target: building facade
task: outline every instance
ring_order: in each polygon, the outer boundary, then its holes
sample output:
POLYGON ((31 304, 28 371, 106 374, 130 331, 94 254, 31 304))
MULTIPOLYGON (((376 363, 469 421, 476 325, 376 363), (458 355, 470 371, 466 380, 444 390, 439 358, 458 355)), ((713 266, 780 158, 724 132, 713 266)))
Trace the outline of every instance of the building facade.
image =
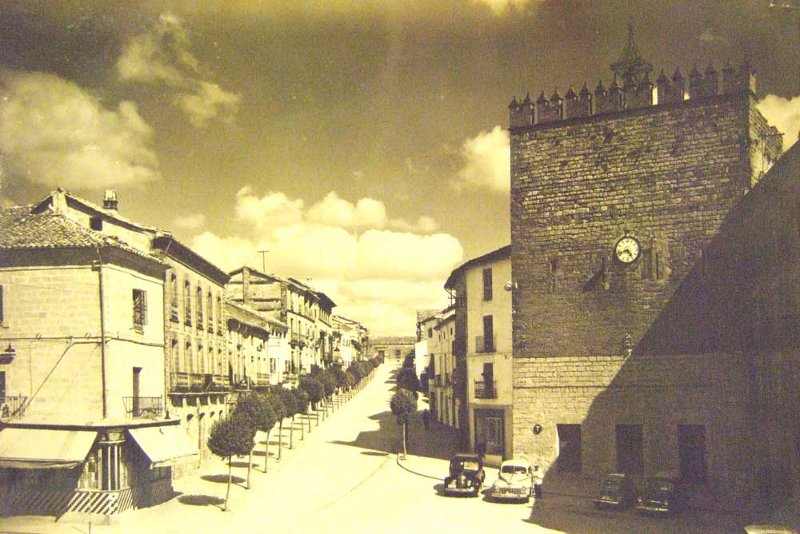
POLYGON ((0 210, 0 247, 3 257, 0 273, 0 341, 4 348, 0 360, 0 515, 114 514, 163 501, 172 496, 172 461, 198 455, 178 426, 179 421, 166 413, 165 390, 163 290, 168 264, 129 245, 128 241, 82 225, 69 206, 70 198, 60 190, 38 204, 0 210))
POLYGON ((781 138, 755 108, 755 80, 750 66, 724 67, 720 81, 714 68, 690 72, 687 84, 678 70, 670 79, 662 73, 653 87, 648 75, 652 67, 639 56, 631 36, 620 61, 611 66, 616 78, 608 90, 600 83, 592 95, 588 90, 511 103, 511 224, 513 283, 513 450, 541 464, 549 476, 596 478, 608 471, 623 471, 640 478, 663 470, 674 473, 690 484, 692 503, 699 506, 737 506, 764 487, 772 487, 770 469, 764 471, 754 459, 755 443, 750 397, 754 360, 752 351, 745 350, 747 333, 730 328, 725 315, 752 312, 719 305, 721 283, 735 287, 741 279, 712 279, 702 273, 718 268, 713 245, 722 225, 781 154, 781 138))
POLYGON ((466 409, 464 413, 470 449, 485 452, 487 462, 495 465, 512 456, 512 409, 511 274, 511 247, 507 246, 468 261, 454 270, 445 285, 454 298, 457 329, 456 335, 461 336, 459 342, 452 344, 464 348, 463 364, 466 372, 464 389, 466 409))

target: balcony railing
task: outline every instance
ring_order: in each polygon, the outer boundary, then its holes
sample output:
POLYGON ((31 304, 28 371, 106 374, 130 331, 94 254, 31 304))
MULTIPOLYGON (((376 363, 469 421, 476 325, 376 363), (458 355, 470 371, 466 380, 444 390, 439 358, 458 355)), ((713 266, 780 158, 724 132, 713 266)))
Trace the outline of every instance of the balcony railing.
POLYGON ((494 337, 486 338, 483 336, 475 336, 475 353, 491 353, 496 351, 495 346, 494 337))
POLYGON ((22 417, 24 414, 27 398, 26 396, 0 396, 0 420, 5 420, 22 417))
POLYGON ((136 418, 149 418, 156 419, 162 417, 163 413, 163 402, 162 397, 139 397, 131 396, 122 398, 125 406, 126 416, 136 418))
POLYGON ((477 381, 477 379, 474 383, 474 397, 477 399, 497 399, 496 381, 477 381))
POLYGON ((228 376, 219 374, 189 373, 184 372, 173 372, 171 378, 171 392, 176 393, 187 392, 202 393, 200 392, 227 390, 230 386, 228 376))

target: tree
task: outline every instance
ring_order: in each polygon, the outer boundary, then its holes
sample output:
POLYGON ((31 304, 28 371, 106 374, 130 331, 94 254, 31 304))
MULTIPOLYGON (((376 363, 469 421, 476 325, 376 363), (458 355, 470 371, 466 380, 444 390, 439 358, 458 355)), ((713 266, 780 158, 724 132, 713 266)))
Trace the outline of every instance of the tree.
MULTIPOLYGON (((314 377, 309 375, 305 375, 300 377, 299 385, 308 395, 312 410, 316 410, 316 404, 321 401, 324 393, 324 387, 321 381, 314 377)), ((309 420, 309 432, 310 430, 310 418, 309 420)), ((317 413, 317 423, 319 421, 317 413)))
POLYGON ((348 370, 349 371, 345 371, 345 387, 347 391, 350 391, 355 384, 356 381, 354 376, 352 372, 348 370))
POLYGON ((417 400, 413 392, 401 388, 393 395, 390 402, 390 406, 392 413, 396 416, 398 424, 401 425, 403 449, 403 455, 404 459, 407 452, 408 430, 410 415, 417 410, 417 400))
POLYGON ((293 390, 281 386, 277 386, 276 390, 280 396, 285 410, 285 417, 291 418, 289 448, 293 448, 293 435, 294 419, 297 413, 299 413, 299 402, 293 390))
POLYGON ((322 376, 323 392, 326 400, 326 404, 335 391, 338 384, 338 382, 335 375, 331 372, 326 371, 322 376))
POLYGON ((414 368, 403 367, 398 371, 396 379, 398 388, 406 389, 413 392, 417 392, 420 388, 420 384, 414 368))
POLYGON ((249 425, 247 421, 238 419, 233 414, 228 418, 217 421, 212 427, 207 443, 208 447, 214 455, 227 460, 229 468, 227 489, 223 507, 223 511, 227 511, 227 503, 229 497, 232 477, 231 462, 232 455, 241 456, 248 454, 254 448, 255 427, 249 425))
MULTIPOLYGON (((283 420, 286 416, 287 410, 280 392, 283 388, 279 386, 268 389, 266 396, 266 400, 271 407, 279 427, 279 437, 278 441, 279 447, 278 456, 278 460, 281 460, 282 448, 282 428, 283 420)), ((266 470, 266 455, 265 457, 265 472, 266 470)), ((269 439, 267 441, 268 444, 269 439)))
MULTIPOLYGON (((271 405, 266 399, 264 394, 250 393, 239 397, 233 415, 245 421, 254 428, 267 434, 265 455, 268 454, 269 434, 276 421, 276 416, 271 405)), ((249 453, 247 481, 247 488, 250 489, 250 477, 252 461, 252 448, 249 453)), ((267 468, 265 456, 265 473, 267 468)))
MULTIPOLYGON (((303 389, 297 388, 292 390, 296 398, 297 408, 297 414, 304 414, 307 412, 309 405, 309 396, 303 389)), ((304 439, 304 434, 305 430, 302 424, 302 417, 301 420, 301 439, 304 439)), ((310 428, 310 420, 309 422, 309 430, 310 428)))

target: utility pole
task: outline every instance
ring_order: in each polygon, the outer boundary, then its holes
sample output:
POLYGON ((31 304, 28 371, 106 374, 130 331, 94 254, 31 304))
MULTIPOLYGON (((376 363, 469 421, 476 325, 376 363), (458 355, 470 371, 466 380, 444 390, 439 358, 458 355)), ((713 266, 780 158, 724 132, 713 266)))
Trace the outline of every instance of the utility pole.
POLYGON ((265 256, 268 251, 269 253, 269 250, 265 249, 266 250, 261 250, 257 251, 262 255, 262 272, 266 273, 265 264, 265 256))

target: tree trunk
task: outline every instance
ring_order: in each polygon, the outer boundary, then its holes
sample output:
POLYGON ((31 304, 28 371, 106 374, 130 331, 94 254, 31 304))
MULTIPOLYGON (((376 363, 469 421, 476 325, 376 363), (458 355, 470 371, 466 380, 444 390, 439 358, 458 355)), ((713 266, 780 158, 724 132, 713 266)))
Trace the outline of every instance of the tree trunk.
POLYGON ((404 417, 402 427, 402 433, 403 455, 403 459, 405 459, 407 454, 407 444, 406 437, 407 433, 406 431, 407 425, 407 421, 404 417))
POLYGON ((229 468, 228 479, 226 494, 223 506, 223 511, 227 511, 227 504, 230 492, 232 477, 232 468, 231 463, 232 457, 229 456, 228 459, 229 468))
POLYGON ((277 458, 279 462, 281 458, 282 448, 282 429, 283 417, 279 422, 279 448, 277 458))
POLYGON ((271 429, 267 431, 267 437, 265 441, 265 454, 264 471, 266 474, 267 470, 267 463, 269 452, 269 445, 270 433, 271 429))
POLYGON ((291 418, 290 430, 290 434, 289 449, 293 449, 293 432, 295 419, 295 415, 292 415, 291 418))
POLYGON ((250 490, 250 479, 252 463, 252 458, 253 450, 252 447, 248 456, 247 477, 246 485, 246 489, 250 490))

